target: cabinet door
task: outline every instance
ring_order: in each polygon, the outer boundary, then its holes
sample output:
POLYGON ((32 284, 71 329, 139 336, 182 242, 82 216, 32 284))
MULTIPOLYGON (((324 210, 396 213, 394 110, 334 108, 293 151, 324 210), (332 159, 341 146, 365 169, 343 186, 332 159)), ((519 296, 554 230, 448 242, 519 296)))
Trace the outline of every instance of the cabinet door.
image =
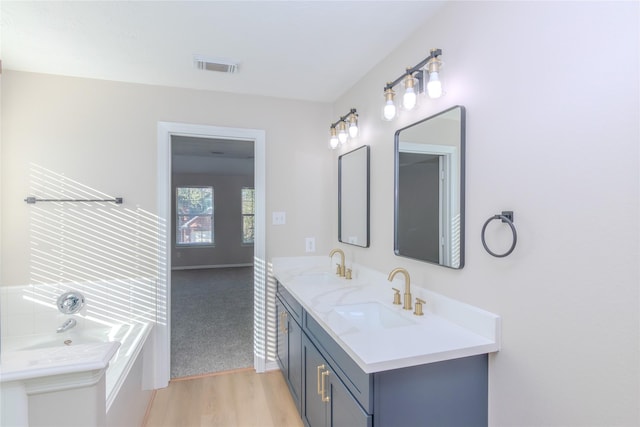
POLYGON ((276 341, 277 361, 282 371, 285 378, 288 379, 289 375, 289 352, 288 335, 287 320, 288 314, 280 300, 276 298, 276 341))
POLYGON ((323 427, 327 426, 336 427, 372 427, 372 418, 363 409, 330 367, 324 358, 313 344, 304 336, 303 343, 304 387, 304 393, 302 413, 306 425, 310 427, 323 427))
POLYGON ((293 398, 299 411, 300 409, 302 392, 302 332, 301 328, 294 319, 280 300, 276 297, 276 324, 277 328, 276 339, 277 361, 289 386, 293 398))
POLYGON ((328 367, 327 363, 315 347, 304 335, 302 341, 302 349, 303 385, 302 416, 306 426, 311 427, 323 427, 327 425, 327 405, 323 401, 320 387, 322 384, 322 372, 326 371, 328 367))
POLYGON ((342 427, 346 426, 353 427, 372 427, 372 419, 371 415, 367 414, 339 378, 335 375, 333 371, 330 371, 325 380, 328 385, 324 388, 328 387, 326 393, 329 399, 328 403, 329 407, 330 426, 335 427, 342 427))
POLYGON ((293 318, 289 315, 288 320, 288 352, 289 356, 288 361, 288 378, 294 400, 299 411, 301 402, 302 392, 302 329, 293 318))

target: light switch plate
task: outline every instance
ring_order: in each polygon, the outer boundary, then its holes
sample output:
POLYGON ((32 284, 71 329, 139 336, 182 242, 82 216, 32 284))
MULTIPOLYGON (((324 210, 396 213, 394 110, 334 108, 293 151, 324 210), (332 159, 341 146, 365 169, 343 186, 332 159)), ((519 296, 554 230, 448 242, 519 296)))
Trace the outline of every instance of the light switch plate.
POLYGON ((272 224, 275 225, 285 225, 286 223, 286 212, 273 212, 272 215, 272 224))
POLYGON ((313 237, 309 237, 305 238, 305 250, 307 253, 311 252, 315 252, 315 238, 313 237))

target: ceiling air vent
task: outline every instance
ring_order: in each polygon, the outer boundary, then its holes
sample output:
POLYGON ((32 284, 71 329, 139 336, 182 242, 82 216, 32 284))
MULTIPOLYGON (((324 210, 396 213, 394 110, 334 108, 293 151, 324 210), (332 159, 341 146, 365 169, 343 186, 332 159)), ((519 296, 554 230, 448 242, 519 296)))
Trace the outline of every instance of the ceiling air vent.
POLYGON ((207 58, 200 56, 194 56, 194 64, 197 69, 203 70, 223 72, 230 73, 234 73, 238 71, 238 67, 239 63, 233 60, 221 58, 207 58))

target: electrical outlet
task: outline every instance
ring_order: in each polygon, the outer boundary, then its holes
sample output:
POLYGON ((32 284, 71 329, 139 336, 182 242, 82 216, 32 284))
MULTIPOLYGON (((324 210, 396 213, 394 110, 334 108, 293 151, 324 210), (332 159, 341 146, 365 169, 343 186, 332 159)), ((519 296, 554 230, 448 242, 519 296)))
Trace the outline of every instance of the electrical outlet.
POLYGON ((305 250, 307 253, 311 252, 315 252, 315 238, 313 237, 309 237, 305 238, 305 250))
POLYGON ((286 223, 286 212, 273 212, 272 215, 272 224, 275 225, 285 225, 286 223))

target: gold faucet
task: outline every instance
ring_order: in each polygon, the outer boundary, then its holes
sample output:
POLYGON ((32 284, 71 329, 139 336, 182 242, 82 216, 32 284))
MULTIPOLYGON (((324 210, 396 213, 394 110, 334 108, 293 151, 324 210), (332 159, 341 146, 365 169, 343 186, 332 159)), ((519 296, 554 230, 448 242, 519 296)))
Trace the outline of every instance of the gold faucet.
POLYGON ((410 278, 409 274, 407 270, 403 268, 394 268, 390 273, 388 277, 388 281, 392 281, 397 273, 401 273, 404 275, 405 279, 404 305, 402 309, 408 310, 412 310, 412 298, 410 290, 410 278))
POLYGON ((329 255, 332 260, 333 256, 337 253, 340 254, 341 258, 341 262, 337 267, 336 274, 340 276, 341 277, 345 277, 345 256, 344 252, 340 249, 336 248, 331 251, 329 255))

